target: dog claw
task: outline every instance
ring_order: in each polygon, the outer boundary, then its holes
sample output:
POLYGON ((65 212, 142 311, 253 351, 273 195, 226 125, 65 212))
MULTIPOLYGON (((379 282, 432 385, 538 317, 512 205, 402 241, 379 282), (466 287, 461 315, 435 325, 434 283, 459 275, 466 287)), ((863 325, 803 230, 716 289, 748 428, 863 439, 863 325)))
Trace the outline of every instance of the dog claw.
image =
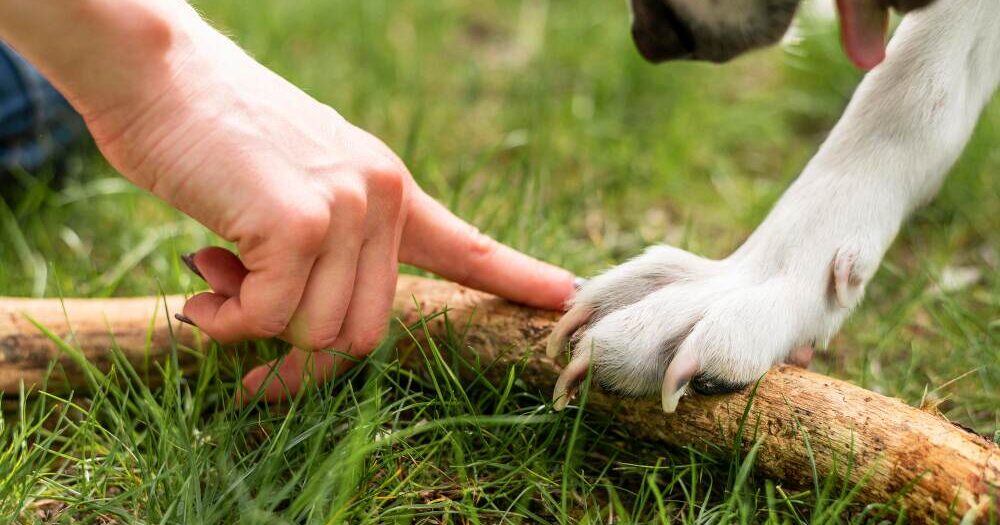
POLYGON ((696 358, 686 353, 678 352, 668 367, 665 373, 661 393, 661 402, 663 411, 668 414, 675 412, 679 401, 686 391, 686 387, 693 377, 698 373, 700 366, 696 358))
POLYGON ((587 322, 593 314, 593 310, 591 308, 578 305, 571 308, 557 323, 553 329, 548 341, 546 351, 546 355, 550 358, 555 358, 565 349, 569 340, 573 333, 587 322))
POLYGON ((576 394, 577 386, 586 375, 590 365, 590 354, 581 354, 571 360, 570 362, 562 372, 557 380, 553 393, 553 410, 560 411, 564 409, 576 394))
POLYGON ((856 302, 859 296, 859 290, 862 280, 856 267, 859 253, 855 250, 841 248, 835 256, 832 270, 835 296, 838 305, 842 308, 851 308, 856 302))

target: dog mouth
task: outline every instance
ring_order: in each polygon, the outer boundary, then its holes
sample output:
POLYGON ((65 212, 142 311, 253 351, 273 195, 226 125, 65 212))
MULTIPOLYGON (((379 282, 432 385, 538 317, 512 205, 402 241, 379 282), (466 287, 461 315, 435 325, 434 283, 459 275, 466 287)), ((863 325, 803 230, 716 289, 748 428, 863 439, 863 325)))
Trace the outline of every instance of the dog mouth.
POLYGON ((866 71, 872 69, 884 60, 887 40, 890 7, 901 14, 926 7, 935 0, 836 0, 841 32, 842 45, 847 56, 855 66, 866 71))
POLYGON ((878 1, 870 0, 836 0, 840 24, 842 45, 848 57, 855 66, 866 71, 872 69, 884 60, 889 18, 889 10, 888 5, 878 1))
MULTIPOLYGON (((631 30, 633 39, 639 52, 647 61, 656 63, 668 60, 688 59, 724 62, 750 49, 772 44, 778 40, 791 22, 798 0, 776 0, 754 3, 755 8, 745 13, 743 22, 730 22, 724 27, 704 19, 706 12, 677 9, 674 0, 631 0, 633 18, 631 30)), ((888 30, 890 8, 902 13, 927 6, 935 0, 836 0, 842 45, 846 55, 855 66, 866 71, 872 69, 884 60, 888 30)))

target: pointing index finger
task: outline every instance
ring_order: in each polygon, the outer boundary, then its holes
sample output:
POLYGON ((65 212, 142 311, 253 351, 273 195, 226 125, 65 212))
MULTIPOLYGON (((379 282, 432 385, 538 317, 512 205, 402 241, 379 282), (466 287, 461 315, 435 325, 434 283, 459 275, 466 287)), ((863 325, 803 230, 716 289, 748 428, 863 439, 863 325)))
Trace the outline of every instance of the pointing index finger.
POLYGON ((414 195, 407 219, 400 251, 401 260, 435 273, 449 280, 521 303, 546 309, 562 309, 574 291, 574 277, 570 272, 521 253, 490 238, 457 217, 439 203, 424 193, 414 195))

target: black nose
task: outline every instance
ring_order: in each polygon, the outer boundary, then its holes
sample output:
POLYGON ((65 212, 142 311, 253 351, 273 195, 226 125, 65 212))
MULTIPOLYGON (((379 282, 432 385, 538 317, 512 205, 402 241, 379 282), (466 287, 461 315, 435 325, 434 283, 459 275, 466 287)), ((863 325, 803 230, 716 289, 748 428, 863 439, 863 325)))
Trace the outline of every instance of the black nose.
POLYGON ((693 35, 689 27, 673 10, 665 0, 631 0, 633 15, 631 34, 639 52, 647 60, 654 63, 675 59, 692 58, 695 45, 693 35))
POLYGON ((691 54, 680 42, 676 37, 670 38, 672 34, 666 34, 662 31, 655 31, 633 24, 631 33, 636 46, 641 56, 648 61, 654 63, 677 59, 689 58, 691 54))

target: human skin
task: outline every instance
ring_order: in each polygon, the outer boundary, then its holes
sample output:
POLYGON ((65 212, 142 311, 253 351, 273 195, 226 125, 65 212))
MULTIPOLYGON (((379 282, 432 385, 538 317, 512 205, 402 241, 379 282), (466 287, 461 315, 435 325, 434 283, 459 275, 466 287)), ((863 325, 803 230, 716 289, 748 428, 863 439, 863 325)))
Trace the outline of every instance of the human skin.
POLYGON ((235 44, 204 22, 190 6, 180 0, 0 0, 0 36, 42 71, 82 115, 101 152, 122 175, 238 246, 238 255, 218 247, 197 251, 191 260, 213 291, 193 296, 184 306, 184 315, 221 344, 276 336, 296 346, 280 363, 271 362, 250 371, 243 380, 246 391, 272 401, 297 392, 306 378, 323 380, 350 365, 324 349, 334 349, 361 358, 375 347, 387 328, 400 260, 454 281, 536 307, 559 310, 574 292, 571 273, 534 259, 490 239, 449 212, 417 186, 404 164, 385 144, 253 60, 235 44), (268 380, 276 364, 281 381, 268 380))

